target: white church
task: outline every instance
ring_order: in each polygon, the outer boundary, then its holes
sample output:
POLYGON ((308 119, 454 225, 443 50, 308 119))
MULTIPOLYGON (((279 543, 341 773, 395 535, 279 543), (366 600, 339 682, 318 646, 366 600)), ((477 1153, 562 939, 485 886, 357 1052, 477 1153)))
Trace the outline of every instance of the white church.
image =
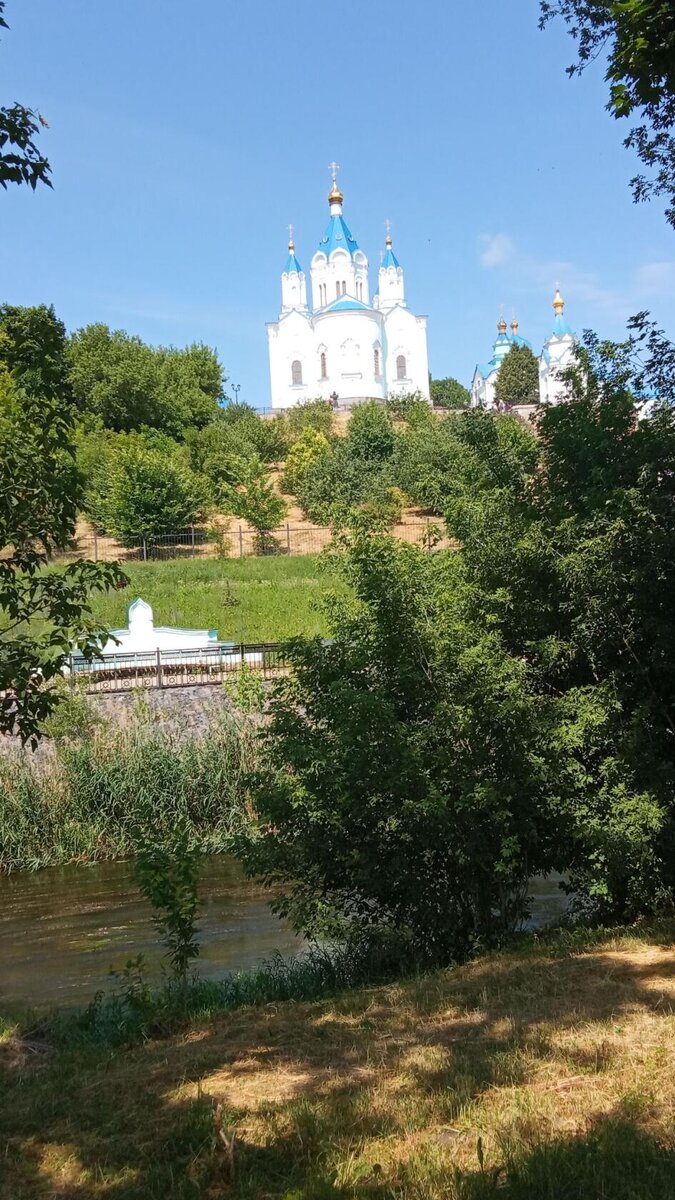
POLYGON ((308 306, 307 279, 299 262, 291 228, 287 261, 281 277, 281 310, 278 321, 267 324, 272 408, 285 409, 320 397, 346 407, 367 399, 384 400, 392 394, 419 392, 430 402, 426 316, 416 316, 407 308, 403 270, 395 254, 389 227, 378 275, 378 289, 371 302, 368 259, 347 226, 343 214, 343 195, 337 183, 337 164, 332 164, 332 187, 328 197, 330 213, 328 225, 310 264, 312 304, 308 306))
MULTIPOLYGON (((539 398, 541 403, 557 404, 564 398, 565 386, 560 374, 572 364, 577 340, 564 315, 565 303, 557 286, 553 302, 554 315, 553 330, 545 342, 539 360, 539 398)), ((498 324, 498 334, 493 346, 492 357, 486 365, 476 365, 471 388, 472 406, 490 409, 495 408, 495 386, 501 364, 513 345, 525 345, 532 349, 531 344, 520 336, 518 322, 514 317, 508 333, 506 321, 502 318, 498 324)))

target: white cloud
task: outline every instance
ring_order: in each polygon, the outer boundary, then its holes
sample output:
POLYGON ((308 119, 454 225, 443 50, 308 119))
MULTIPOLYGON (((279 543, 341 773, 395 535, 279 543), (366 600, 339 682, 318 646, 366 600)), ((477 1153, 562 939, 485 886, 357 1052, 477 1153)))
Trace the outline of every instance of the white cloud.
POLYGON ((491 269, 503 265, 513 257, 515 250, 515 245, 509 234, 503 233, 481 235, 479 242, 481 248, 480 255, 481 266, 486 269, 491 269))

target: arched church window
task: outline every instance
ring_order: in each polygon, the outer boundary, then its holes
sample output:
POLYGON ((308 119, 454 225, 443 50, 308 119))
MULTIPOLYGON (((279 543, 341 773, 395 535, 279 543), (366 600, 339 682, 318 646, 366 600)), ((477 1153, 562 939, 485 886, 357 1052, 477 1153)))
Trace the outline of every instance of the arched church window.
POLYGON ((326 353, 321 351, 320 358, 320 373, 321 379, 327 379, 327 368, 326 353))
POLYGON ((297 386, 302 385, 303 381, 302 374, 302 365, 300 360, 294 360, 291 365, 292 381, 292 386, 297 386))
POLYGON ((341 286, 340 281, 336 281, 336 296, 340 298, 341 292, 341 286))
POLYGON ((374 350, 374 372, 375 376, 380 376, 380 353, 379 348, 375 347, 374 350))
POLYGON ((406 378, 407 370, 406 359, 404 355, 397 355, 396 362, 397 379, 402 380, 406 378))

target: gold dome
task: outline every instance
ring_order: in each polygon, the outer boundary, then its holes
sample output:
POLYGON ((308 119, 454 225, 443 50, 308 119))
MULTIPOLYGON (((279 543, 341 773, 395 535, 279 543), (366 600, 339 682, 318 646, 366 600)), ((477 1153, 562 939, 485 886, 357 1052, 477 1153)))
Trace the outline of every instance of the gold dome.
POLYGON ((511 322, 511 330, 514 335, 518 333, 519 323, 516 317, 514 316, 511 322))
POLYGON ((329 204, 337 203, 342 205, 344 197, 343 195, 335 180, 328 196, 329 204))
POLYGON ((556 316, 563 315, 565 302, 561 295, 560 290, 558 285, 556 285, 556 290, 553 302, 553 306, 556 316))
POLYGON ((505 334, 507 329, 507 324, 504 318, 501 317, 498 323, 498 332, 501 334, 505 334))

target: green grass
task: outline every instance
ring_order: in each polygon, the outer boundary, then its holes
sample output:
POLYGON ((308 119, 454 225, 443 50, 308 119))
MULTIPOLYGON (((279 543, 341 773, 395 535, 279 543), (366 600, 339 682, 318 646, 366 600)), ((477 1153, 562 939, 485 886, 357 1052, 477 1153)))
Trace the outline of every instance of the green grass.
POLYGON ((93 603, 94 614, 112 628, 127 626, 127 606, 139 595, 153 607, 155 623, 190 628, 216 628, 221 639, 239 642, 274 641, 301 634, 311 635, 324 634, 326 630, 324 618, 317 610, 317 602, 328 587, 335 585, 335 580, 319 555, 289 557, 247 558, 239 560, 198 560, 184 559, 142 564, 125 564, 123 569, 131 581, 125 590, 95 597, 93 603))
POLYGON ((607 934, 582 943, 531 938, 516 949, 484 956, 460 968, 305 1002, 282 1002, 288 979, 273 1002, 226 1013, 206 1012, 166 1036, 118 1048, 86 1038, 46 1040, 39 1027, 0 1021, 0 1200, 45 1200, 48 1196, 98 1200, 348 1200, 663 1200, 672 1195, 675 1176, 675 988, 672 926, 607 934))

